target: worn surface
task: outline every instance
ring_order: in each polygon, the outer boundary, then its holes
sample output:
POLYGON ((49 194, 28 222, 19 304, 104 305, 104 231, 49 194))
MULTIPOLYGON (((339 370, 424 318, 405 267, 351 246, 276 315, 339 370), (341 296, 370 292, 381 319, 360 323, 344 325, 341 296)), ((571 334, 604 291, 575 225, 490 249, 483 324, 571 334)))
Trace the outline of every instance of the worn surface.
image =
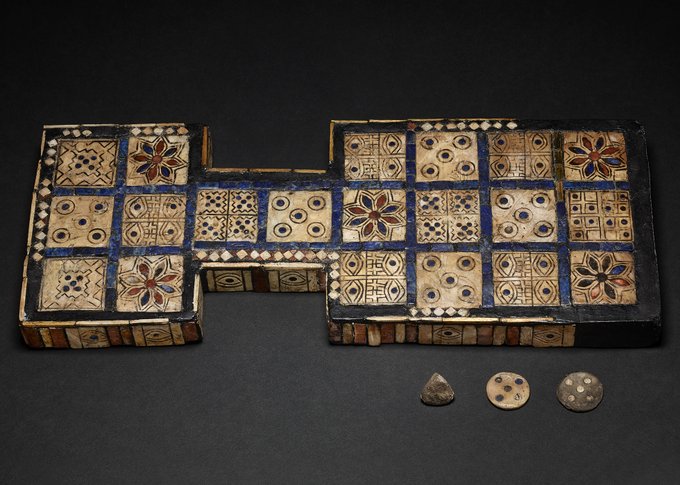
POLYGON ((446 405, 453 401, 454 397, 454 392, 447 380, 438 373, 434 373, 430 378, 421 391, 420 398, 424 404, 435 406, 441 406, 446 405))
MULTIPOLYGON (((21 309, 23 338, 31 347, 55 347, 50 328, 69 330, 69 347, 89 347, 74 329, 94 322, 103 327, 177 324, 201 330, 199 293, 206 291, 326 292, 329 341, 344 344, 418 343, 439 345, 578 346, 643 346, 655 343, 660 335, 659 296, 653 235, 646 225, 651 217, 647 160, 643 128, 635 122, 608 121, 558 122, 499 119, 444 119, 331 123, 329 170, 256 170, 213 168, 211 139, 206 126, 177 124, 46 126, 36 185, 21 309)), ((104 332, 96 337, 97 346, 138 344, 149 339, 122 339, 104 332)), ((160 339, 169 346, 197 339, 160 339)))
POLYGON ((602 382, 594 375, 587 372, 573 372, 566 376, 560 383, 557 389, 557 398, 564 407, 572 411, 579 412, 586 412, 594 410, 602 401, 604 392, 602 382))

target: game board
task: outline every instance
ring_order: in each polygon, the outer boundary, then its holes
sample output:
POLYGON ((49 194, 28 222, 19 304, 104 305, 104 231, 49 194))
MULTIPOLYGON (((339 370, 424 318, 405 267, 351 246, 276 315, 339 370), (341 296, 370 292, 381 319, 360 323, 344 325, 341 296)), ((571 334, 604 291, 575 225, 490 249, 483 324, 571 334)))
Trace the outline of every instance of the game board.
POLYGON ((206 126, 187 124, 45 126, 34 190, 20 304, 20 328, 26 345, 36 348, 95 348, 124 345, 141 346, 179 345, 202 340, 202 292, 326 292, 329 341, 340 344, 412 343, 453 345, 586 346, 645 346, 657 343, 661 331, 659 292, 644 130, 638 123, 625 121, 523 121, 508 119, 444 119, 436 120, 331 122, 329 170, 298 170, 213 168, 209 132, 206 126))

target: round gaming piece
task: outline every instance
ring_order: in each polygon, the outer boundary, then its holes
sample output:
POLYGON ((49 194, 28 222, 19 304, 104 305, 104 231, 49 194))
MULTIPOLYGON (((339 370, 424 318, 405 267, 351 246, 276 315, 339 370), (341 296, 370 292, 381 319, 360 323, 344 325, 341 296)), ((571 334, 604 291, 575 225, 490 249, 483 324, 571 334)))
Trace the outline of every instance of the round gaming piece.
POLYGON ((557 389, 557 398, 564 407, 575 412, 586 412, 591 411, 599 405, 603 397, 603 388, 602 384, 598 378, 592 374, 585 372, 575 372, 568 375, 562 380, 557 389))
POLYGON ((500 372, 491 377, 487 383, 486 389, 487 397, 492 404, 500 409, 509 410, 520 408, 527 402, 530 396, 530 388, 528 383, 525 378, 518 374, 510 372, 500 372))

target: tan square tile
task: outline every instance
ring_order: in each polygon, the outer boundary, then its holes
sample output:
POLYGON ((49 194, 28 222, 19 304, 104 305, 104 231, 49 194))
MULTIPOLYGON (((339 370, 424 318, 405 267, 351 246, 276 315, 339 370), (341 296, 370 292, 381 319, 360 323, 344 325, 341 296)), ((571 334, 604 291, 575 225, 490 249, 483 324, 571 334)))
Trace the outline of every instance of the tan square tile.
POLYGON ((257 217, 258 209, 257 191, 244 190, 212 189, 198 190, 197 199, 197 212, 194 239, 198 241, 241 241, 256 242, 258 229, 257 217))
POLYGON ((478 180, 478 164, 477 135, 473 132, 418 132, 416 136, 416 182, 478 180))
POLYGON ((493 242, 552 242, 557 240, 557 220, 554 190, 492 189, 491 194, 493 229, 493 242))
POLYGON ((332 200, 330 191, 270 191, 269 196, 269 202, 267 224, 267 242, 330 242, 331 234, 332 200))
POLYGON ((406 303, 406 274, 405 253, 393 251, 363 251, 359 252, 344 252, 340 254, 340 265, 339 272, 340 292, 339 303, 345 305, 362 305, 401 304, 406 303))
POLYGON ((131 186, 148 185, 178 185, 187 183, 189 166, 189 142, 187 136, 170 135, 166 136, 152 136, 130 137, 128 151, 126 184, 131 186))
POLYGON ((347 133, 344 140, 345 168, 345 179, 350 180, 405 180, 405 166, 406 138, 404 133, 375 133, 357 134, 347 133))
POLYGON ((463 190, 448 190, 444 191, 416 191, 416 226, 418 243, 440 243, 475 242, 479 240, 480 231, 479 196, 477 191, 463 190))
POLYGON ((185 217, 186 199, 184 195, 174 194, 128 194, 125 198, 123 212, 122 233, 122 242, 124 246, 179 246, 183 244, 185 217))
POLYGON ((173 312, 182 310, 183 274, 183 257, 179 255, 163 255, 159 256, 137 256, 120 258, 118 266, 117 311, 154 312, 173 312))
POLYGON ((60 310, 100 310, 104 309, 105 285, 107 259, 103 257, 97 258, 48 258, 43 261, 43 274, 40 293, 39 309, 43 311, 60 310))
POLYGON ((558 261, 556 252, 495 252, 493 256, 494 301, 497 306, 536 306, 559 305, 558 261))
POLYGON ((108 246, 111 230, 114 200, 112 196, 55 196, 52 200, 50 213, 48 237, 46 243, 47 247, 104 247, 108 246))
POLYGON ((118 140, 108 139, 101 139, 97 140, 59 140, 57 165, 55 179, 55 185, 59 186, 88 187, 108 187, 113 186, 115 181, 118 147, 118 140))
POLYGON ((627 180, 627 158, 625 141, 621 132, 598 132, 587 131, 583 132, 564 132, 564 161, 565 179, 570 180, 615 180, 620 181, 627 180))
POLYGON ((633 252, 625 252, 572 251, 570 256, 571 264, 571 284, 572 302, 576 305, 592 304, 596 305, 609 304, 636 304, 636 293, 635 272, 633 252))
POLYGON ((573 241, 632 241, 634 236, 631 212, 630 199, 628 191, 612 191, 576 190, 566 192, 569 227, 569 238, 573 241))
POLYGON ((343 193, 343 241, 347 242, 360 241, 405 241, 406 227, 406 210, 405 206, 406 194, 404 190, 353 190, 345 189, 343 193))
POLYGON ((549 179, 553 177, 552 166, 552 134, 548 132, 498 132, 489 134, 490 179, 549 179))
POLYGON ((417 253, 416 261, 417 307, 422 308, 449 308, 473 308, 480 307, 482 303, 482 262, 480 254, 469 252, 434 252, 430 253, 417 253))

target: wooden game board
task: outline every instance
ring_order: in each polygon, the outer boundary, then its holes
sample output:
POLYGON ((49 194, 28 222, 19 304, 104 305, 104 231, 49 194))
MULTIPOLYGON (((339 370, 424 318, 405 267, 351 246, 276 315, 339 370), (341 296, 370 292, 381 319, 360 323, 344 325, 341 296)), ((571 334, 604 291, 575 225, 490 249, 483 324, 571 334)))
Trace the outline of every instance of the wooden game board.
POLYGON ((644 132, 639 123, 623 121, 450 120, 338 121, 331 123, 329 170, 263 170, 212 168, 210 136, 206 126, 178 124, 45 126, 34 190, 20 307, 20 328, 26 344, 35 348, 94 348, 124 345, 144 346, 177 345, 200 341, 203 291, 326 292, 329 336, 331 343, 378 345, 382 343, 549 346, 647 346, 658 341, 661 330, 659 292, 644 132))

